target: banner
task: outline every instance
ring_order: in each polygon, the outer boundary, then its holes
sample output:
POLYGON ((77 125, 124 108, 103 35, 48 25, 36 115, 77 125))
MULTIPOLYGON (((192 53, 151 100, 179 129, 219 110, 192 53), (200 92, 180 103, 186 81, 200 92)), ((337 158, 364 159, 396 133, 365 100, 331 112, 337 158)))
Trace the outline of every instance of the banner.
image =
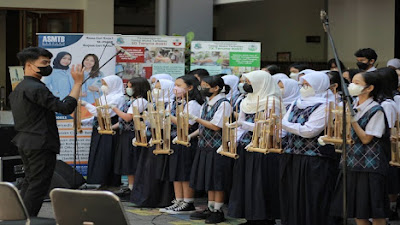
POLYGON ((17 85, 24 79, 24 71, 23 66, 9 66, 10 79, 11 81, 12 86, 12 90, 14 90, 17 85))
POLYGON ((126 35, 117 37, 117 44, 123 48, 133 56, 133 59, 123 54, 119 54, 117 57, 117 71, 120 71, 120 76, 126 81, 134 77, 140 76, 149 79, 151 75, 163 73, 169 74, 174 78, 184 75, 185 71, 185 59, 184 55, 185 47, 185 37, 175 36, 150 36, 132 35, 124 36, 126 35))
POLYGON ((201 68, 207 70, 212 75, 220 74, 220 73, 240 75, 240 74, 260 69, 261 53, 261 42, 236 42, 214 41, 191 41, 191 64, 190 69, 192 70, 201 68))
MULTIPOLYGON (((116 54, 116 48, 112 45, 115 43, 117 35, 97 34, 43 34, 38 34, 39 46, 48 49, 53 55, 51 63, 53 70, 51 75, 47 77, 43 77, 42 80, 53 94, 61 99, 69 95, 74 82, 70 72, 72 64, 81 64, 86 68, 85 73, 85 78, 92 73, 94 77, 89 79, 82 87, 81 100, 94 104, 94 99, 100 96, 101 79, 105 76, 115 74, 115 58, 109 62, 97 73, 93 74, 99 67, 116 54)), ((61 146, 58 158, 69 164, 73 164, 74 154, 74 140, 73 119, 72 115, 68 115, 56 114, 58 128, 60 136, 61 146)), ((84 132, 78 133, 77 170, 86 176, 89 151, 92 129, 91 125, 82 126, 84 132)), ((81 120, 93 117, 87 111, 85 107, 81 107, 81 120)))

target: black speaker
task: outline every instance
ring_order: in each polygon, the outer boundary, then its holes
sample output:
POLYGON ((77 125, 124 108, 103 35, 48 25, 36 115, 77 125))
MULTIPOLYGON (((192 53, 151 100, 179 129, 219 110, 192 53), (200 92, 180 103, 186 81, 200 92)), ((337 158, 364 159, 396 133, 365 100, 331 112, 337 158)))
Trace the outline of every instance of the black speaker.
POLYGON ((82 175, 71 167, 71 166, 60 160, 57 160, 50 188, 51 191, 54 188, 63 188, 74 189, 79 188, 82 184, 86 183, 86 181, 82 175), (74 172, 75 174, 75 183, 74 180, 74 172))

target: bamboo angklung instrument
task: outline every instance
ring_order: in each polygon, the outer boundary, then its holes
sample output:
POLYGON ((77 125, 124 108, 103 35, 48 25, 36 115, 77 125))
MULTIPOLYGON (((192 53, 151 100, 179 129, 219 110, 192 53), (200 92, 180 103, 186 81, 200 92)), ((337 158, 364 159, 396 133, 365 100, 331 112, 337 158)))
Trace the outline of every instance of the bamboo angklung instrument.
POLYGON ((107 103, 106 95, 104 93, 105 104, 102 103, 101 98, 97 99, 95 99, 96 108, 97 112, 98 128, 98 132, 99 134, 103 134, 114 135, 116 132, 111 129, 112 123, 111 125, 111 121, 110 112, 111 108, 107 103))
POLYGON ((336 149, 337 154, 342 152, 339 147, 339 146, 343 144, 343 136, 342 138, 343 129, 346 129, 346 140, 347 144, 352 144, 353 142, 351 138, 351 120, 350 111, 346 109, 346 126, 347 127, 343 128, 343 116, 342 118, 343 111, 343 107, 338 104, 337 100, 334 102, 328 102, 327 98, 326 118, 327 117, 326 125, 324 133, 325 134, 321 139, 327 144, 334 144, 336 149))
MULTIPOLYGON (((252 141, 252 145, 246 149, 250 152, 257 152, 266 154, 269 153, 279 153, 279 154, 283 152, 281 140, 282 128, 282 114, 278 117, 275 111, 275 97, 272 101, 272 108, 270 109, 268 108, 269 98, 268 96, 264 112, 257 112, 255 119, 255 126, 253 132, 252 141)), ((259 100, 258 98, 257 109, 258 111, 259 100)), ((281 102, 280 105, 281 108, 281 102)))
MULTIPOLYGON (((223 118, 222 139, 222 149, 216 152, 224 156, 226 156, 234 159, 238 159, 240 157, 237 153, 237 128, 238 128, 237 124, 238 118, 238 114, 236 114, 236 126, 232 127, 227 126, 232 123, 232 119, 233 113, 230 113, 228 117, 227 115, 226 117, 225 108, 224 106, 223 118)), ((236 104, 236 112, 238 106, 236 104)), ((231 105, 232 107, 232 103, 231 101, 231 105)))
MULTIPOLYGON (((147 141, 146 131, 146 127, 145 120, 146 120, 145 116, 139 113, 139 101, 137 101, 137 106, 132 105, 133 113, 133 118, 135 133, 136 142, 134 144, 137 146, 144 147, 148 147, 149 145, 147 141)), ((142 107, 144 111, 145 109, 143 101, 143 97, 142 100, 142 107)))
MULTIPOLYGON (((161 154, 167 154, 169 155, 173 153, 173 151, 170 147, 170 141, 171 136, 170 132, 171 128, 171 119, 169 115, 170 113, 170 105, 167 107, 168 111, 165 107, 164 92, 163 90, 163 101, 158 101, 158 95, 157 97, 155 107, 155 113, 153 113, 154 117, 155 125, 155 138, 157 138, 155 142, 153 141, 149 144, 155 144, 155 148, 152 153, 156 155, 161 154)), ((170 93, 168 93, 168 96, 170 96, 170 93)))
POLYGON ((176 144, 184 145, 185 146, 190 148, 191 144, 188 140, 189 130, 189 117, 188 119, 189 111, 189 102, 188 93, 186 93, 186 97, 185 101, 181 100, 181 103, 186 103, 186 109, 187 113, 184 113, 184 104, 178 104, 178 100, 176 98, 175 104, 176 102, 176 108, 177 128, 177 139, 176 144))
POLYGON ((400 128, 399 119, 397 115, 397 119, 395 123, 394 127, 391 128, 391 160, 389 163, 390 165, 400 167, 400 153, 399 149, 400 135, 400 128))

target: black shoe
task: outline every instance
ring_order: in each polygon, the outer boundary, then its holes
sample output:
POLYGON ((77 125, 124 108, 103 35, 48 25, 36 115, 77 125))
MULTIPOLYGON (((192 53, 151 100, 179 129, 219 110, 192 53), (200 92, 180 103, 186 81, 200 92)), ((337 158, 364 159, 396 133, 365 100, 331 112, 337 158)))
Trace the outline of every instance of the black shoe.
POLYGON ((190 215, 190 219, 197 220, 207 219, 210 216, 212 212, 210 211, 208 207, 204 210, 199 212, 200 211, 195 212, 190 215))
POLYGON ((395 221, 399 220, 399 217, 397 211, 394 211, 390 210, 389 221, 395 221))
POLYGON ((218 210, 215 212, 211 212, 211 214, 205 221, 206 224, 214 224, 224 222, 225 220, 224 214, 222 210, 218 210))
POLYGON ((179 206, 173 209, 174 210, 167 211, 167 213, 172 214, 187 214, 194 213, 196 210, 193 203, 182 202, 179 206))

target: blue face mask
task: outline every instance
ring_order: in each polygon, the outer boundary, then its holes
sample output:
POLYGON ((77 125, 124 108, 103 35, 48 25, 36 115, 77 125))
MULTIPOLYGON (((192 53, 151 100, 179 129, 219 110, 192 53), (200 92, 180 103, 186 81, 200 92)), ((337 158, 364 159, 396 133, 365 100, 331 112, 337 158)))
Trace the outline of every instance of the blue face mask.
POLYGON ((246 94, 246 92, 243 87, 244 87, 244 83, 239 83, 238 85, 238 89, 241 94, 246 94))

